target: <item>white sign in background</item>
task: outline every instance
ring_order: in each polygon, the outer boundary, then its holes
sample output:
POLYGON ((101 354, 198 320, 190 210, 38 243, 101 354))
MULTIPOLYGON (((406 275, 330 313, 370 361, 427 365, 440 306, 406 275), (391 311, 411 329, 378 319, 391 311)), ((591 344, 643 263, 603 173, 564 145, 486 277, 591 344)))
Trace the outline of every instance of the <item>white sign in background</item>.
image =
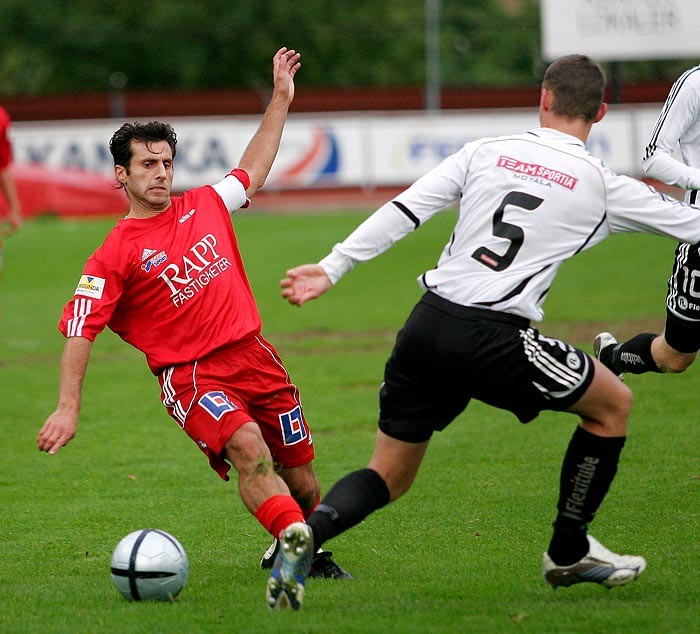
MULTIPOLYGON (((522 132, 538 126, 537 111, 533 109, 467 111, 429 115, 420 114, 306 115, 291 116, 286 126, 279 152, 267 182, 266 189, 287 189, 329 187, 371 187, 408 185, 471 139, 522 132)), ((238 119, 196 118, 175 119, 171 121, 178 135, 174 188, 179 191, 220 180, 239 160, 259 122, 258 118, 243 117, 238 119)), ((15 123, 11 129, 16 162, 36 162, 56 167, 83 168, 113 176, 113 161, 108 149, 109 139, 119 124, 111 121, 15 123)), ((640 161, 661 106, 655 104, 643 106, 612 106, 603 121, 594 126, 588 142, 589 150, 617 172, 637 176, 641 175, 640 161)))
POLYGON ((552 61, 561 56, 573 53, 585 54, 599 62, 659 59, 678 59, 700 56, 700 0, 541 0, 542 59, 552 61))

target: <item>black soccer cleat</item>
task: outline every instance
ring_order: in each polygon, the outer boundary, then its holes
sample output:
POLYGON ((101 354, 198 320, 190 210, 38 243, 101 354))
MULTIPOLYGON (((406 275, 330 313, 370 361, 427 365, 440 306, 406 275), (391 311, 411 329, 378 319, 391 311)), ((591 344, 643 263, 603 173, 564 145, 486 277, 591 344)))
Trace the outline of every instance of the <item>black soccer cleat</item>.
POLYGON ((272 568, 275 558, 279 549, 279 541, 274 538, 272 543, 265 552, 262 557, 260 561, 260 565, 261 569, 268 570, 272 568))
POLYGON ((312 560, 311 567, 309 574, 309 578, 317 578, 341 580, 347 580, 352 579, 352 575, 345 570, 332 559, 332 552, 318 549, 312 560))

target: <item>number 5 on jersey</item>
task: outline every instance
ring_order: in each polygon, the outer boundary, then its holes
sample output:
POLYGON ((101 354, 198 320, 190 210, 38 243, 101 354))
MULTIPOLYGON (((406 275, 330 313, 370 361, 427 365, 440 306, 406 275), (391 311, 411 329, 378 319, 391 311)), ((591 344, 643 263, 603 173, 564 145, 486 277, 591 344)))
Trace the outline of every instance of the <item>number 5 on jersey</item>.
POLYGON ((474 251, 471 257, 495 271, 501 271, 510 266, 521 247, 524 240, 524 233, 521 227, 503 221, 504 212, 507 205, 512 205, 530 211, 537 209, 543 201, 543 199, 521 192, 513 192, 506 194, 493 216, 493 235, 510 241, 510 245, 503 255, 498 254, 483 245, 474 251))

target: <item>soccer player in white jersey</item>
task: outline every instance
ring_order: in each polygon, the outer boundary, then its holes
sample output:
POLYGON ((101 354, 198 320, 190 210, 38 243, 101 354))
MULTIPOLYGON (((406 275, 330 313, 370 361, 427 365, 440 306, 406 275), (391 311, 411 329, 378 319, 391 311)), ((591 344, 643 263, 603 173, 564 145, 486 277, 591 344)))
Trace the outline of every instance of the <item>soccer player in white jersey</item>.
MULTIPOLYGON (((241 158, 239 166, 215 185, 196 188, 178 197, 170 197, 177 138, 171 126, 160 122, 125 124, 110 139, 117 181, 124 187, 131 205, 127 217, 119 221, 87 262, 73 297, 66 306, 58 328, 67 337, 62 361, 58 405, 42 427, 37 440, 39 449, 53 455, 76 434, 83 382, 94 338, 107 327, 145 354, 147 363, 163 389, 161 399, 169 414, 205 454, 212 468, 226 481, 231 465, 238 474, 238 490, 245 506, 275 538, 290 523, 303 520, 320 500, 320 486, 312 465, 315 451, 298 392, 276 351, 261 335, 261 321, 239 252, 230 214, 248 204, 248 200, 263 184, 271 168, 294 93, 294 77, 300 65, 298 52, 281 48, 273 58, 274 91, 262 121, 241 158)), ((323 551, 314 554, 313 575, 346 579, 349 575, 323 551)))
MULTIPOLYGON (((673 270, 668 282, 666 321, 664 333, 641 333, 620 344, 610 332, 599 333, 594 340, 594 350, 599 359, 618 374, 626 372, 640 374, 648 371, 679 373, 685 371, 694 361, 700 348, 700 244, 680 243, 676 249, 673 270)), ((685 71, 673 85, 655 125, 642 162, 646 175, 659 181, 685 189, 685 201, 700 208, 700 65, 685 71), (680 149, 681 162, 673 155, 677 145, 680 149)))
POLYGON ((346 530, 410 489, 433 433, 446 427, 475 399, 512 412, 524 423, 534 420, 543 409, 569 412, 580 418, 563 460, 554 530, 541 567, 546 581, 554 587, 589 581, 612 587, 634 581, 644 570, 647 562, 640 556, 615 555, 588 534, 588 528, 613 481, 625 439, 632 398, 630 390, 602 363, 567 343, 540 334, 530 323, 543 319, 542 305, 561 263, 617 232, 648 232, 696 243, 700 237, 700 210, 662 195, 633 178, 617 175, 586 151, 585 143, 593 124, 604 116, 607 106, 603 101, 605 77, 600 67, 585 56, 573 55, 559 59, 548 67, 542 85, 539 109, 541 127, 519 135, 471 141, 377 211, 320 262, 291 268, 281 283, 283 297, 297 307, 327 291, 358 263, 375 257, 457 199, 460 207, 456 226, 435 267, 418 278, 425 293, 399 333, 386 368, 380 395, 379 431, 368 467, 348 474, 333 486, 306 522, 288 526, 267 587, 267 602, 273 605, 286 595, 294 595, 307 569, 310 550, 346 530))

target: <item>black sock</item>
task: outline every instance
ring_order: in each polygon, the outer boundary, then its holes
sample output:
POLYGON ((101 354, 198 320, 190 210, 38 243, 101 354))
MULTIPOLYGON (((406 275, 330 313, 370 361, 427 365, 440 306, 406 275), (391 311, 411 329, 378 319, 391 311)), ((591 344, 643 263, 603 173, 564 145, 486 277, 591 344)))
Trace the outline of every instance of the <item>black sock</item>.
POLYGON ((329 539, 356 525, 373 512, 386 505, 390 499, 390 493, 384 481, 377 472, 369 468, 365 468, 348 474, 336 483, 324 497, 307 521, 314 534, 314 546, 318 548, 329 539))
POLYGON ((649 372, 660 372, 652 356, 651 347, 652 341, 660 335, 653 333, 642 333, 624 342, 613 346, 609 346, 602 351, 600 361, 618 373, 626 373, 639 374, 649 372))
POLYGON ((620 454, 625 443, 625 437, 602 437, 593 434, 578 426, 570 442, 562 465, 557 517, 554 523, 554 533, 547 552, 557 565, 571 565, 583 557, 588 553, 587 530, 606 494, 615 476, 620 454))

